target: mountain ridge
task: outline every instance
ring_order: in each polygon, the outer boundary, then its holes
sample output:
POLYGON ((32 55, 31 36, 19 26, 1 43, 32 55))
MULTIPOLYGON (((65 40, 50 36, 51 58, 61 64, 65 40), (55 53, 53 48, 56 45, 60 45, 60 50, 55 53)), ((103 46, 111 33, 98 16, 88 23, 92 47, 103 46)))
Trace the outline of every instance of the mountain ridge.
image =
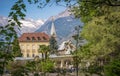
MULTIPOLYGON (((29 19, 31 18, 23 20, 18 20, 22 23, 21 26, 21 27, 19 31, 17 27, 15 27, 16 32, 17 30, 18 36, 19 36, 24 33, 29 32, 30 33, 35 31, 36 30, 38 29, 36 28, 40 28, 43 23, 44 25, 44 21, 41 19, 37 20, 29 19)), ((8 19, 10 19, 6 17, 0 16, 0 26, 6 26, 8 23, 8 19)))
POLYGON ((61 13, 55 16, 52 16, 49 18, 48 19, 40 28, 35 31, 38 32, 44 32, 50 35, 51 26, 52 22, 52 18, 54 18, 54 24, 56 29, 57 37, 59 39, 57 39, 59 43, 60 43, 66 40, 71 39, 72 39, 72 37, 75 33, 75 32, 74 28, 79 25, 83 26, 82 25, 84 24, 80 21, 80 19, 75 18, 73 14, 72 16, 71 13, 67 10, 66 10, 61 13))

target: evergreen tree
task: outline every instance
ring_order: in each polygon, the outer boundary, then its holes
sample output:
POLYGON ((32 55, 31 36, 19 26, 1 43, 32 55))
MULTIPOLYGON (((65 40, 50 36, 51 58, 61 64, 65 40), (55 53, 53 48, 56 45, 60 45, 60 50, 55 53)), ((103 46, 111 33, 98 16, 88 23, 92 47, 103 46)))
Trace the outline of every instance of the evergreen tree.
POLYGON ((13 51, 13 55, 16 57, 21 57, 22 55, 21 51, 18 40, 19 39, 15 39, 13 42, 13 47, 12 45, 13 51))
POLYGON ((57 42, 55 38, 56 37, 51 36, 49 43, 50 43, 50 53, 53 54, 57 54, 57 51, 58 47, 57 42))

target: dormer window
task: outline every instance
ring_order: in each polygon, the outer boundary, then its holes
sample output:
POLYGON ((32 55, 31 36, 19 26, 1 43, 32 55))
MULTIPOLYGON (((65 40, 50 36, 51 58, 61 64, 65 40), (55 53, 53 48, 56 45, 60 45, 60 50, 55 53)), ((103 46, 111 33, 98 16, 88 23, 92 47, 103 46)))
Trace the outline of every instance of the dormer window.
POLYGON ((30 40, 30 38, 28 37, 25 38, 28 40, 30 40))
POLYGON ((37 36, 38 40, 42 40, 40 39, 42 38, 38 37, 37 36))
POLYGON ((32 40, 35 40, 35 37, 32 37, 32 40))
POLYGON ((43 40, 47 40, 44 36, 43 39, 43 40))

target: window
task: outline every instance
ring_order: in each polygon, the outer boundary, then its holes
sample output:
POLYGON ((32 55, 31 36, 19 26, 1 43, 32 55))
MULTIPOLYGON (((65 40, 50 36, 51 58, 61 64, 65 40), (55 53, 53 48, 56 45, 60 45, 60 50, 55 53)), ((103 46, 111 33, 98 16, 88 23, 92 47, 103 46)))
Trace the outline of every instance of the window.
POLYGON ((33 55, 32 53, 32 57, 35 57, 34 53, 33 55))
POLYGON ((47 40, 44 36, 43 39, 43 40, 47 40))
POLYGON ((29 49, 29 45, 27 45, 27 51, 29 49))
POLYGON ((30 38, 28 37, 25 38, 28 40, 30 40, 30 38))
POLYGON ((21 49, 24 49, 25 48, 24 45, 21 45, 21 49))
POLYGON ((38 37, 37 36, 38 40, 42 40, 40 39, 42 38, 38 37))
POLYGON ((27 54, 27 57, 29 57, 29 54, 27 54))
POLYGON ((32 49, 35 49, 37 47, 34 45, 32 45, 32 49))
POLYGON ((32 37, 32 40, 35 40, 35 37, 32 37))

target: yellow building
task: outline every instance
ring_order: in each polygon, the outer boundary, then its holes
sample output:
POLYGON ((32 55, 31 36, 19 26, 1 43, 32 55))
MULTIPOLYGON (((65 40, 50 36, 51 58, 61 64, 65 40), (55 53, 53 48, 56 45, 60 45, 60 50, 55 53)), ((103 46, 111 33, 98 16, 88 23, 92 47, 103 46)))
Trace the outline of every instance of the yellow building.
POLYGON ((21 52, 23 55, 23 57, 34 57, 39 55, 38 48, 39 50, 39 45, 47 45, 45 46, 49 45, 49 36, 47 34, 40 32, 42 33, 25 33, 17 40, 19 40, 19 44, 20 46, 21 52))

